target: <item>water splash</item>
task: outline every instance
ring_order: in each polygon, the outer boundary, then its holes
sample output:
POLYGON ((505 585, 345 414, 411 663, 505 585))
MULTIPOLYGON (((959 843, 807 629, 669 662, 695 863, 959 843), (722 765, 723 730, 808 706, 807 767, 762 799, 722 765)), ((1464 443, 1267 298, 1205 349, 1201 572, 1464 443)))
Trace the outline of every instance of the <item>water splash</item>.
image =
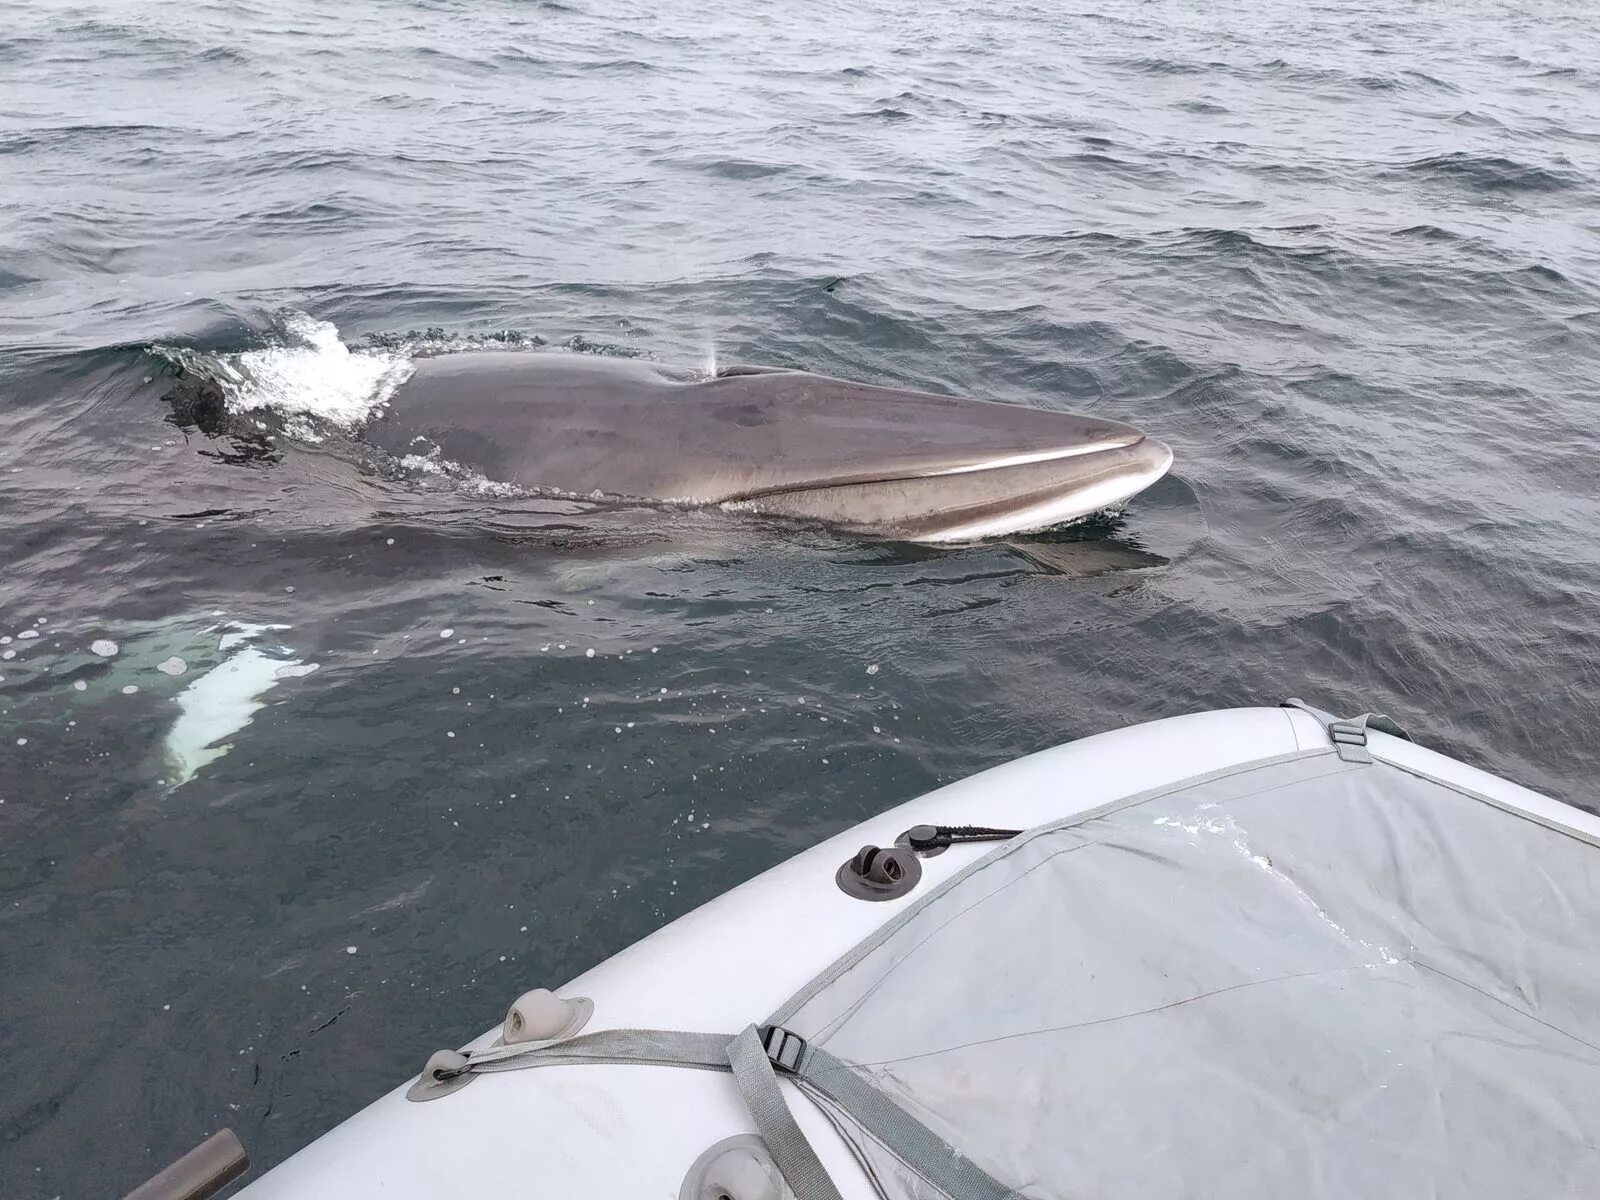
POLYGON ((431 479, 447 482, 454 491, 488 498, 509 499, 523 498, 540 493, 516 485, 492 480, 470 467, 444 458, 435 446, 426 453, 404 455, 398 459, 396 465, 403 476, 419 482, 425 482, 431 479))
POLYGON ((214 380, 222 387, 228 412, 240 414, 269 410, 286 418, 286 430, 292 436, 311 441, 320 441, 319 422, 350 430, 378 413, 414 370, 410 358, 399 350, 375 347, 351 350, 340 338, 335 325, 292 310, 280 318, 276 344, 233 354, 209 354, 181 348, 155 346, 154 351, 183 368, 214 380))

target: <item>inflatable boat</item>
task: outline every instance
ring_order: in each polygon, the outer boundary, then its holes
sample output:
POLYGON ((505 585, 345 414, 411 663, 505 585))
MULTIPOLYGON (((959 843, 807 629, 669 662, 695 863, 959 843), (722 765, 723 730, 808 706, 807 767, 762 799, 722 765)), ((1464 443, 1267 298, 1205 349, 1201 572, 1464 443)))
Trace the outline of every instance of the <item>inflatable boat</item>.
MULTIPOLYGON (((419 1053, 417 1075, 243 1189, 246 1200, 601 1198, 665 1200, 998 1200, 1005 1198, 1591 1196, 1600 1185, 1600 819, 1412 743, 1385 717, 1341 719, 1294 701, 1282 707, 1208 712, 1105 733, 1003 765, 900 806, 769 870, 560 987, 515 998, 504 1021, 467 1046, 419 1053)), ((230 1155, 212 1143, 160 1186, 191 1184, 230 1155)))

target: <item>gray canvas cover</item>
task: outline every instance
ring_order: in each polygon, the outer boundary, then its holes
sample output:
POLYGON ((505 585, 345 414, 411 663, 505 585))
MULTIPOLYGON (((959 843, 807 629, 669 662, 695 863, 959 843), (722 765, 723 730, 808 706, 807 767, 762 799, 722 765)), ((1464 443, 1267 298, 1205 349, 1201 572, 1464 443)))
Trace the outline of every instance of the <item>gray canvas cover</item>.
MULTIPOLYGON (((1024 835, 968 868, 833 966, 771 1019, 844 1063, 999 1183, 1025 1197, 1546 1197, 1600 1195, 1600 848, 1572 833, 1383 762, 1345 762, 1329 750, 1256 763, 1024 835)), ((855 1115, 812 1091, 887 1197, 938 1197, 940 1189, 877 1142, 855 1115)))

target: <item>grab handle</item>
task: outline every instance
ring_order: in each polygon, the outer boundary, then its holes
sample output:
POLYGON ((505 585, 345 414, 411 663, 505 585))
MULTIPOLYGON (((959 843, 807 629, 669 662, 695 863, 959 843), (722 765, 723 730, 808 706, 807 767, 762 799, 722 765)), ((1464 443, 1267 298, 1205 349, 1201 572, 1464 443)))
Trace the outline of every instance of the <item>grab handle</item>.
POLYGON ((124 1200, 206 1200, 243 1175, 249 1168, 249 1158, 238 1137, 229 1129, 223 1129, 210 1137, 126 1196, 124 1200))

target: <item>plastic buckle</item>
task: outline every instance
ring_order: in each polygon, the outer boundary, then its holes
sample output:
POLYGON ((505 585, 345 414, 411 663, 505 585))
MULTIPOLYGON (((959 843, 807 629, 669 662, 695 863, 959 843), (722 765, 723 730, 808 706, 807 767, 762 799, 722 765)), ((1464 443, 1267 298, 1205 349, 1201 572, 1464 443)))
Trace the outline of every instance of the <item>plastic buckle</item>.
POLYGON ((780 1026, 768 1025, 757 1029, 768 1058, 774 1065, 792 1073, 797 1073, 808 1048, 806 1039, 780 1026))
POLYGON ((1352 745, 1363 746, 1367 745, 1367 738, 1365 730, 1362 726, 1352 722, 1339 721, 1330 724, 1328 728, 1330 738, 1333 742, 1352 745))

